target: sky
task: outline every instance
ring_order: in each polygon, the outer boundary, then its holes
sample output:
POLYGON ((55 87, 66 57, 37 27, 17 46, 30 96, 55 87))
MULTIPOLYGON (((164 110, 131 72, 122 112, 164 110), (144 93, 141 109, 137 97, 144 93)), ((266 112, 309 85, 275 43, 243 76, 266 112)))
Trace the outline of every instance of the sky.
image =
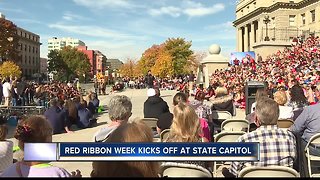
POLYGON ((42 43, 40 57, 47 57, 47 44, 48 38, 57 37, 70 37, 79 39, 85 42, 89 49, 98 50, 105 54, 107 58, 117 58, 125 62, 127 58, 138 60, 146 49, 155 44, 160 44, 169 38, 185 38, 186 41, 192 41, 192 45, 191 49, 197 52, 207 53, 210 45, 218 43, 221 47, 221 54, 229 57, 231 52, 234 52, 236 48, 236 32, 232 24, 235 19, 235 0, 0 0, 0 12, 6 16, 6 19, 13 21, 16 25, 39 35, 42 43))

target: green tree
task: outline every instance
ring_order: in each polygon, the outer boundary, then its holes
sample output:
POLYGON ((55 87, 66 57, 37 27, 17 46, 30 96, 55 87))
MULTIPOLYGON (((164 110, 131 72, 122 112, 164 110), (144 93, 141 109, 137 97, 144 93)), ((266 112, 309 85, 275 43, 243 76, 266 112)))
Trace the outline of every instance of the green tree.
POLYGON ((18 49, 19 45, 19 37, 17 33, 17 29, 16 25, 12 22, 3 18, 0 18, 0 58, 5 59, 5 60, 9 59, 15 62, 19 61, 19 53, 18 49))
POLYGON ((192 45, 192 43, 191 41, 187 41, 183 38, 170 38, 164 43, 166 49, 170 54, 172 58, 173 64, 174 74, 178 75, 179 74, 185 74, 190 72, 191 71, 188 67, 195 57, 194 56, 194 52, 190 49, 192 45))
POLYGON ((2 79, 8 77, 18 77, 18 78, 20 77, 22 73, 19 66, 14 62, 12 61, 7 61, 3 62, 0 66, 0 76, 2 79))
POLYGON ((85 74, 87 78, 91 69, 91 65, 87 56, 87 55, 82 52, 79 51, 75 48, 69 46, 57 51, 59 50, 54 50, 49 53, 48 58, 49 63, 48 64, 48 68, 49 72, 53 72, 54 70, 57 74, 56 75, 59 79, 60 80, 64 80, 66 79, 67 81, 73 77, 81 77, 85 74))

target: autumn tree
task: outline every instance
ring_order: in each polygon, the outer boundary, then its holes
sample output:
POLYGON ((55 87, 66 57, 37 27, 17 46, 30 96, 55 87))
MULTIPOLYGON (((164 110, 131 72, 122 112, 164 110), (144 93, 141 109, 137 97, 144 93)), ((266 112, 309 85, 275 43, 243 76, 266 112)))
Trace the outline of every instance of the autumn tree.
POLYGON ((20 77, 22 73, 19 66, 14 62, 12 61, 7 61, 3 62, 0 66, 0 76, 2 79, 8 77, 18 77, 18 78, 20 77))
POLYGON ((162 46, 159 50, 157 54, 156 59, 155 65, 151 68, 152 73, 157 76, 163 78, 168 76, 172 76, 174 72, 174 70, 172 58, 169 52, 167 51, 166 50, 164 46, 162 46))
POLYGON ((17 62, 19 59, 19 53, 18 49, 19 45, 19 37, 17 33, 17 26, 12 22, 4 18, 0 18, 0 58, 4 60, 10 59, 11 60, 15 62, 17 62))
POLYGON ((67 80, 67 81, 73 77, 82 77, 84 73, 87 77, 89 74, 91 69, 91 65, 87 56, 87 55, 82 52, 79 51, 75 48, 69 46, 59 50, 54 50, 49 52, 48 57, 48 68, 49 72, 51 72, 55 71, 57 74, 60 80, 67 80))
POLYGON ((147 74, 148 70, 149 70, 155 65, 158 55, 161 50, 161 49, 164 45, 162 44, 160 45, 154 45, 146 50, 142 55, 141 59, 139 60, 138 65, 140 67, 143 74, 147 74))
POLYGON ((183 38, 170 38, 164 43, 166 49, 170 54, 172 57, 173 64, 174 74, 178 75, 179 74, 186 74, 190 72, 191 71, 189 67, 188 69, 188 62, 192 61, 194 57, 193 55, 194 53, 191 49, 192 43, 191 41, 187 41, 183 38))
POLYGON ((128 58, 126 62, 120 67, 120 74, 123 76, 127 77, 131 77, 131 78, 136 76, 135 74, 136 62, 132 59, 128 58))

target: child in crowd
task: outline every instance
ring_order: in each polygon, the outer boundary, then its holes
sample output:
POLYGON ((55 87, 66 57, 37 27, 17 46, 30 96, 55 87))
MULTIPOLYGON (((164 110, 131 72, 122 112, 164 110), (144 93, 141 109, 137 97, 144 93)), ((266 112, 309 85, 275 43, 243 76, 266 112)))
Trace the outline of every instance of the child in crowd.
MULTIPOLYGON (((18 144, 21 150, 24 150, 24 143, 48 143, 52 142, 52 128, 49 122, 45 118, 44 116, 33 116, 21 121, 17 126, 16 131, 14 137, 19 141, 18 144)), ((52 165, 47 162, 34 162, 36 161, 27 162, 22 160, 22 161, 15 163, 6 169, 0 177, 69 177, 72 175, 63 168, 56 167, 52 165)), ((77 176, 80 176, 80 171, 77 171, 77 176)), ((74 171, 72 174, 75 175, 74 171)))
POLYGON ((11 141, 6 140, 6 137, 8 130, 3 117, 1 115, 0 117, 0 177, 2 173, 2 172, 13 163, 13 142, 11 141))

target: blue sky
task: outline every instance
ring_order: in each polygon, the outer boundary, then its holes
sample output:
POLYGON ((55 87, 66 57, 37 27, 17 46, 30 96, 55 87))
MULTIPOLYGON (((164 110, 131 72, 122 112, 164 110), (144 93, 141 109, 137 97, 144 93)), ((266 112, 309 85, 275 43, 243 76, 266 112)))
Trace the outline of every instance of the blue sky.
POLYGON ((53 37, 69 37, 78 38, 86 43, 89 49, 94 49, 102 51, 109 58, 118 58, 122 60, 129 58, 139 59, 145 50, 155 44, 159 44, 172 37, 180 37, 184 38, 188 41, 192 41, 192 49, 196 52, 207 52, 208 47, 212 44, 220 44, 222 49, 222 54, 229 57, 231 52, 235 51, 236 45, 236 32, 232 24, 235 18, 235 0, 0 0, 0 12, 5 14, 6 18, 12 21, 20 27, 40 35, 42 44, 41 49, 41 57, 47 57, 47 39, 53 37))

